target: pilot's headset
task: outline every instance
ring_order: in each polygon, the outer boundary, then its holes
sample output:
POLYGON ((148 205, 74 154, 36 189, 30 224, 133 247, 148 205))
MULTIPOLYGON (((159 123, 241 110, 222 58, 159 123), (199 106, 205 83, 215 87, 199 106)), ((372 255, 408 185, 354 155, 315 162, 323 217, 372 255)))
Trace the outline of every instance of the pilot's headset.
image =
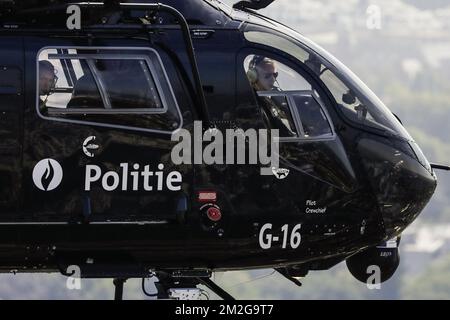
POLYGON ((247 76, 249 80, 252 85, 258 82, 258 80, 259 76, 257 71, 256 68, 259 64, 263 62, 266 57, 265 56, 255 55, 250 62, 248 71, 247 72, 247 76))
POLYGON ((45 94, 48 96, 54 93, 56 86, 56 84, 58 80, 58 76, 57 75, 58 71, 51 62, 50 62, 46 60, 40 60, 39 63, 39 72, 41 73, 46 71, 43 70, 46 70, 48 72, 53 73, 53 80, 48 93, 45 94))

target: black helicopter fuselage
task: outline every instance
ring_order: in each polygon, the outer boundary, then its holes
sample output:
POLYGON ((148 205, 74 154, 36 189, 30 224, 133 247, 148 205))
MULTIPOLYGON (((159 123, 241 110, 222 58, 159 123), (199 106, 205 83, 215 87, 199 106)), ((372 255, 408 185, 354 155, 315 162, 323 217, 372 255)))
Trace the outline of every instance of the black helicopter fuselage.
MULTIPOLYGON (((225 270, 302 265, 311 270, 327 269, 355 253, 397 236, 420 214, 436 188, 436 177, 415 143, 404 134, 365 123, 359 113, 349 117, 342 106, 348 99, 351 106, 357 100, 366 105, 363 97, 337 99, 325 83, 324 76, 333 70, 333 63, 312 59, 314 51, 320 59, 321 53, 284 26, 253 13, 217 7, 214 3, 199 1, 188 7, 179 4, 185 1, 160 1, 178 9, 188 21, 207 114, 203 109, 185 36, 169 14, 161 14, 147 24, 137 25, 136 17, 147 16, 144 9, 136 7, 115 23, 114 16, 124 10, 83 8, 82 14, 91 10, 90 22, 78 30, 69 30, 64 26, 68 16, 64 11, 13 12, 3 20, 0 32, 0 267, 3 271, 65 271, 68 265, 80 265, 84 276, 141 275, 152 269, 190 269, 225 270), (224 132, 228 129, 267 129, 258 96, 247 79, 246 58, 252 55, 269 57, 301 75, 318 95, 331 128, 329 135, 318 139, 302 136, 280 141, 280 166, 289 170, 287 176, 261 175, 259 164, 174 164, 170 155, 177 142, 171 140, 171 133, 184 127, 193 134, 195 121, 203 121, 203 127, 213 126, 224 132), (102 72, 126 61, 148 62, 153 79, 151 89, 158 92, 161 111, 114 111, 116 103, 144 104, 132 94, 147 79, 145 74, 129 78, 113 70, 102 84, 102 72), (59 69, 56 90, 48 95, 39 95, 39 64, 41 60, 55 61, 59 69), (111 108, 103 112, 96 109, 106 99, 111 108), (309 59, 301 61, 301 48, 310 54, 309 59), (68 109, 47 106, 64 104, 68 109), (31 13, 39 18, 29 20, 31 13), (83 67, 93 72, 88 76, 83 67)), ((192 148, 193 154, 204 150, 192 148)))

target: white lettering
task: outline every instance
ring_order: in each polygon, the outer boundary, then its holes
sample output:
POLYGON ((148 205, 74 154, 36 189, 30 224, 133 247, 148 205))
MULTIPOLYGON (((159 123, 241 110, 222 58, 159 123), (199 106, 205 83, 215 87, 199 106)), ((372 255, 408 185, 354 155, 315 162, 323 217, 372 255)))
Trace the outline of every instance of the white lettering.
POLYGON ((97 181, 98 181, 101 176, 101 168, 95 165, 88 165, 86 166, 85 185, 85 189, 86 191, 90 191, 91 189, 91 183, 97 181), (92 175, 92 171, 95 171, 95 175, 93 177, 92 175))
POLYGON ((272 244, 272 235, 270 234, 266 234, 266 230, 270 232, 272 228, 272 224, 268 223, 269 224, 266 224, 261 228, 259 236, 259 242, 262 249, 270 249, 272 244))
POLYGON ((167 177, 167 183, 166 181, 167 186, 170 191, 179 191, 181 188, 181 184, 177 186, 172 185, 175 183, 181 183, 182 181, 182 176, 180 172, 176 171, 173 172, 170 172, 167 177))
POLYGON ((120 180, 119 176, 116 172, 110 171, 105 174, 102 179, 102 187, 107 191, 113 191, 118 187, 120 180), (108 180, 112 180, 112 184, 108 184, 108 180))
POLYGON ((100 181, 102 188, 106 191, 115 191, 119 189, 122 191, 127 191, 131 188, 132 191, 137 191, 142 190, 147 191, 151 191, 155 190, 160 191, 166 189, 170 191, 177 191, 181 190, 182 180, 182 174, 178 171, 172 171, 167 173, 167 175, 163 172, 164 168, 164 164, 159 164, 156 171, 151 171, 150 166, 146 165, 141 169, 140 164, 133 164, 131 171, 128 163, 121 163, 119 171, 108 171, 102 174, 102 169, 96 165, 87 165, 85 175, 85 190, 90 191, 93 183, 100 181), (129 187, 128 181, 131 182, 129 187))

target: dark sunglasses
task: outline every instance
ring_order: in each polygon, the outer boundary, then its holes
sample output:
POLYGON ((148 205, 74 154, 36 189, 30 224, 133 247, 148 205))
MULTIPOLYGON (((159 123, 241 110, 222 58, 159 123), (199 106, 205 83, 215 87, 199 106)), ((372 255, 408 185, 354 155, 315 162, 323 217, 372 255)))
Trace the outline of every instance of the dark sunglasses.
POLYGON ((264 78, 268 80, 269 79, 273 76, 275 78, 277 78, 279 74, 277 73, 279 72, 274 72, 276 73, 266 73, 264 76, 264 78))

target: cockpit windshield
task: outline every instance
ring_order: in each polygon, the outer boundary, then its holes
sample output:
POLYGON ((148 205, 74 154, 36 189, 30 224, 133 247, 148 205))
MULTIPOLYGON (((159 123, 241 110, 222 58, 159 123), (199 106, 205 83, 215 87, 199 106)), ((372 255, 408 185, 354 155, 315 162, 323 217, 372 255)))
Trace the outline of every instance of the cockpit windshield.
POLYGON ((296 58, 303 63, 319 77, 327 87, 333 96, 343 115, 348 119, 361 125, 375 129, 378 131, 398 136, 411 141, 411 137, 396 117, 382 102, 358 77, 339 61, 326 51, 301 35, 289 30, 293 35, 287 36, 283 34, 279 34, 275 31, 268 32, 263 29, 256 26, 249 25, 244 33, 246 39, 250 42, 264 45, 276 48, 283 51, 296 58))

